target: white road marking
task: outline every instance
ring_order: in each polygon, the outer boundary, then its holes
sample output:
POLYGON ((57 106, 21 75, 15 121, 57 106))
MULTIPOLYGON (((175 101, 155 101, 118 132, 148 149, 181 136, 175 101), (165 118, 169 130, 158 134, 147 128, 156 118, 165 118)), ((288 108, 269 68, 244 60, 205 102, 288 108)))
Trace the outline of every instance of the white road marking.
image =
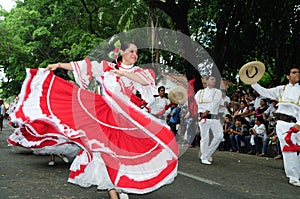
POLYGON ((195 180, 203 182, 211 185, 215 185, 222 186, 222 185, 216 182, 203 178, 201 178, 201 177, 186 173, 178 170, 178 174, 191 178, 195 180))

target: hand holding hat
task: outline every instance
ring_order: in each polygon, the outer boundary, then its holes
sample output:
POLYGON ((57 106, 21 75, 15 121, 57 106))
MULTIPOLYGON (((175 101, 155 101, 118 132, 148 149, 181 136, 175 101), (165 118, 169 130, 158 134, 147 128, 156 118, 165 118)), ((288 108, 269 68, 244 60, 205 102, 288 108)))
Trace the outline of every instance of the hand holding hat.
POLYGON ((261 62, 257 61, 253 61, 248 63, 244 65, 243 65, 239 71, 239 76, 242 82, 243 82, 246 84, 252 84, 256 83, 263 77, 265 70, 265 65, 261 62))
POLYGON ((177 104, 184 104, 187 100, 187 91, 184 87, 180 86, 178 86, 169 91, 168 96, 169 100, 174 103, 177 104))

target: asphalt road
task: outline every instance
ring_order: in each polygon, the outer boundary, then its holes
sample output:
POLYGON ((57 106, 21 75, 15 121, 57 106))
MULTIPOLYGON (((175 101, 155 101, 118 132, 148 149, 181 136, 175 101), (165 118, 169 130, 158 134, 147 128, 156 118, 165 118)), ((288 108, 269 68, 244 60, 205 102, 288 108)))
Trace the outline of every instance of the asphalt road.
MULTIPOLYGON (((201 164, 198 158, 199 148, 186 149, 182 148, 182 153, 179 160, 179 166, 178 175, 176 179, 173 183, 151 193, 143 195, 138 195, 130 194, 130 199, 197 199, 201 198, 217 199, 270 198, 292 198, 290 199, 300 198, 300 187, 294 187, 288 184, 288 180, 285 175, 282 164, 282 160, 274 160, 270 158, 263 158, 251 155, 219 151, 215 152, 213 165, 205 165, 201 164)), ((52 167, 48 166, 49 156, 36 156, 29 150, 17 147, 8 147, 6 140, 13 130, 7 123, 0 137, 0 199, 25 199, 29 198, 50 199, 105 199, 109 197, 105 191, 98 191, 95 186, 88 188, 84 188, 71 184, 67 182, 70 164, 66 164, 60 159, 56 157, 56 165, 52 167)))

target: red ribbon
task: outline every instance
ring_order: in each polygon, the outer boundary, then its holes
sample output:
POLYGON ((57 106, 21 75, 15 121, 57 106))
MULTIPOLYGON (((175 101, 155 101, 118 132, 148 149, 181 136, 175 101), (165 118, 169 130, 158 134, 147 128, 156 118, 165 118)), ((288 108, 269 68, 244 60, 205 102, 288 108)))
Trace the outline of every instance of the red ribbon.
POLYGON ((169 109, 169 106, 170 108, 173 103, 172 102, 169 104, 165 105, 164 109, 157 113, 156 116, 162 116, 165 112, 165 111, 169 109))
POLYGON ((293 143, 291 138, 292 134, 293 133, 297 133, 298 131, 299 130, 294 127, 292 127, 288 130, 290 131, 285 132, 288 134, 285 136, 285 140, 287 144, 287 145, 284 146, 282 151, 285 152, 300 152, 300 146, 296 144, 293 143))

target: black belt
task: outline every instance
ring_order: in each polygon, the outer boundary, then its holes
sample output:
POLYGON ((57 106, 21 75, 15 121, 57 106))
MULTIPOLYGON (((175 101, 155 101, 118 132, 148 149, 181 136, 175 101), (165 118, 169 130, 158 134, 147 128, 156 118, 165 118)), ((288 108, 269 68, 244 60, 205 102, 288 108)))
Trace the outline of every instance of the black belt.
POLYGON ((277 113, 276 115, 276 119, 279 120, 280 120, 290 123, 296 123, 297 121, 295 117, 288 115, 280 113, 277 113))
MULTIPOLYGON (((206 119, 220 119, 220 116, 219 115, 207 114, 206 119)), ((199 114, 199 117, 201 117, 203 113, 201 112, 197 114, 199 114)))

